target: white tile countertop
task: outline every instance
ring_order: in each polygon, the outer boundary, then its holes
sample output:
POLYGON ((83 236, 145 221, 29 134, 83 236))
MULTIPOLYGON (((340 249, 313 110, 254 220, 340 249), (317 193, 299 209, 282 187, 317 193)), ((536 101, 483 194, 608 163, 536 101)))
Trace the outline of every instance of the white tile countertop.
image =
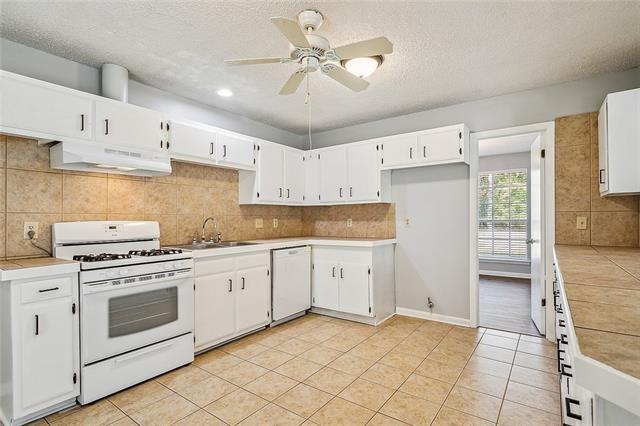
POLYGON ((56 258, 54 257, 46 257, 42 258, 33 258, 15 259, 4 261, 0 261, 0 281, 8 281, 20 279, 28 279, 61 274, 78 272, 80 268, 80 263, 75 261, 56 258))

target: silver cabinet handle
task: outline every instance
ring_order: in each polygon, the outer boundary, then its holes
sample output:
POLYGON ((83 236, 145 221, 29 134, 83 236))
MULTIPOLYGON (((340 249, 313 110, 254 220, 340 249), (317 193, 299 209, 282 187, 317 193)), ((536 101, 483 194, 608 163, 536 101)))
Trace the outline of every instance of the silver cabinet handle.
POLYGON ((410 157, 411 160, 413 158, 412 154, 413 156, 413 149, 411 146, 409 151, 410 157))
POLYGON ((339 189, 339 197, 342 198, 343 196, 342 191, 343 193, 343 189, 341 186, 339 189))
POLYGON ((81 114, 81 129, 79 130, 84 131, 85 129, 85 115, 83 114, 81 114))
POLYGON ((336 267, 334 267, 336 266, 332 267, 332 277, 336 277, 335 273, 336 267))
POLYGON ((210 155, 213 155, 214 153, 214 144, 212 141, 210 144, 210 155))
POLYGON ((108 135, 109 133, 109 119, 105 119, 104 122, 105 120, 105 135, 108 135))
POLYGON ((35 335, 39 335, 39 315, 35 315, 35 335))
POLYGON ((223 145, 223 157, 226 157, 227 156, 227 152, 226 145, 223 145))
POLYGON ((228 285, 229 283, 228 292, 232 292, 233 288, 233 283, 232 279, 228 279, 228 285))
POLYGON ((426 158, 426 146, 423 146, 423 157, 426 158))
POLYGON ((285 198, 289 199, 290 197, 290 190, 291 189, 287 188, 287 197, 285 198))
POLYGON ((352 193, 352 189, 354 188, 350 187, 349 188, 349 197, 353 197, 352 193))
POLYGON ((241 279, 242 284, 241 287, 242 290, 246 289, 245 288, 245 279, 243 276, 241 279))
POLYGON ((343 279, 344 277, 343 273, 343 269, 341 266, 340 271, 340 278, 343 279))
POLYGON ((282 198, 283 194, 283 189, 281 188, 279 188, 279 198, 282 198))

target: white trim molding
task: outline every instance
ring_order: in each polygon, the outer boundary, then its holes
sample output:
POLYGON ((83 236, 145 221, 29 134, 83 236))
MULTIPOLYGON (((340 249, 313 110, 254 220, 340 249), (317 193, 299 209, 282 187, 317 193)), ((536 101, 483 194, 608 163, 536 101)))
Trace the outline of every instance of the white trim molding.
POLYGON ((440 322, 461 326, 466 327, 472 327, 469 319, 467 319, 439 314, 435 314, 430 312, 400 307, 396 307, 396 314, 401 315, 440 322))
POLYGON ((489 276, 502 277, 511 278, 515 278, 530 279, 531 275, 526 273, 510 272, 497 271, 489 270, 480 270, 479 275, 489 276))

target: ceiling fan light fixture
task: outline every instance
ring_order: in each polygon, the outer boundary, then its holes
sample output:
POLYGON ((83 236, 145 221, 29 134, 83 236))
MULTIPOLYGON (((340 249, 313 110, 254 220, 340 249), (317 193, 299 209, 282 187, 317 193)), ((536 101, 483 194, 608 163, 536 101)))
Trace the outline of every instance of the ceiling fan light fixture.
POLYGON ((358 57, 345 60, 341 60, 341 65, 348 71, 352 74, 357 76, 361 78, 365 78, 371 75, 378 68, 379 68, 383 61, 383 57, 380 55, 375 56, 363 57, 358 57))
POLYGON ((229 89, 225 88, 220 88, 222 89, 217 90, 216 94, 222 97, 229 97, 233 96, 233 92, 229 89))

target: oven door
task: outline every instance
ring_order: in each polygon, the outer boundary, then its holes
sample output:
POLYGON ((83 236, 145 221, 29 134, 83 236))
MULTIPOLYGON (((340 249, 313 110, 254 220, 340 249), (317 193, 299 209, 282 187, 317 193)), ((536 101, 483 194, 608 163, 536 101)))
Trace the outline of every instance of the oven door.
POLYGON ((191 270, 176 271, 171 277, 161 278, 151 275, 145 280, 138 280, 130 284, 119 284, 112 281, 82 285, 81 316, 83 365, 85 365, 168 339, 193 331, 193 274, 191 270))

